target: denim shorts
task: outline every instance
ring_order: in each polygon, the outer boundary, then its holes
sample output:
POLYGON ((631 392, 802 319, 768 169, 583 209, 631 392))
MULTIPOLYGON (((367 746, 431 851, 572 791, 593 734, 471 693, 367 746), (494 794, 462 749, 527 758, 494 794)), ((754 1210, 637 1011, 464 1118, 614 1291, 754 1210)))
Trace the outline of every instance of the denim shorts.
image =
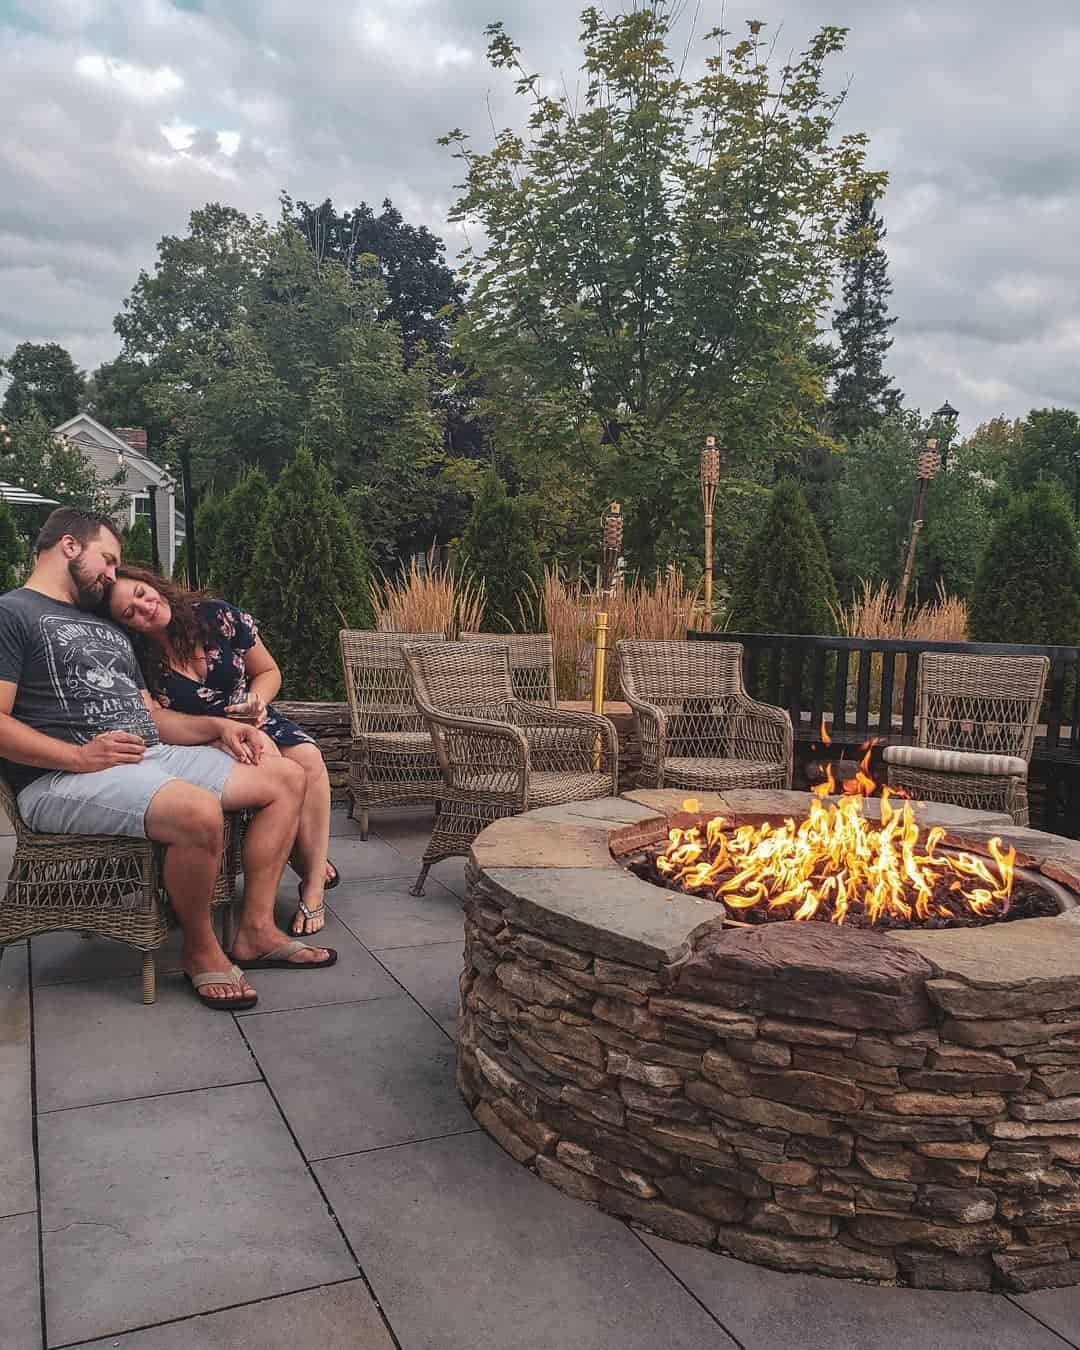
POLYGON ((18 806, 24 821, 34 831, 59 834, 118 835, 146 838, 145 815, 159 788, 176 779, 209 790, 219 797, 237 761, 223 751, 207 745, 190 746, 156 745, 148 748, 139 764, 123 764, 92 773, 51 772, 40 775, 18 793, 18 806))

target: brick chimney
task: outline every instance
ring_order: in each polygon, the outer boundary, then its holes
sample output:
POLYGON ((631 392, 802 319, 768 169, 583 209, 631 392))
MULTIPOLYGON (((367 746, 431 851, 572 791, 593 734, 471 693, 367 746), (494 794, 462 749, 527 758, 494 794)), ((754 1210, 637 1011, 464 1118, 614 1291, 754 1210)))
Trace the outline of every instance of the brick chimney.
POLYGON ((119 427, 114 429, 114 434, 125 442, 134 451, 144 456, 147 456, 147 433, 145 428, 119 427))

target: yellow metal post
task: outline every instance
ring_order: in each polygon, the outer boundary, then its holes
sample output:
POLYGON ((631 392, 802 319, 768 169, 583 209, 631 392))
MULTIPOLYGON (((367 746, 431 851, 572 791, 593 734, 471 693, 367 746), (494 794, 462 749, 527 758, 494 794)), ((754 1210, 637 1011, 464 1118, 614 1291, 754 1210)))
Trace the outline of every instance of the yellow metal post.
MULTIPOLYGON (((602 716, 604 711, 604 699, 606 668, 608 614, 604 612, 598 612, 595 619, 594 636, 594 657, 592 703, 592 710, 595 715, 602 716)), ((595 742, 593 756, 593 772, 600 772, 601 747, 599 736, 595 742)))

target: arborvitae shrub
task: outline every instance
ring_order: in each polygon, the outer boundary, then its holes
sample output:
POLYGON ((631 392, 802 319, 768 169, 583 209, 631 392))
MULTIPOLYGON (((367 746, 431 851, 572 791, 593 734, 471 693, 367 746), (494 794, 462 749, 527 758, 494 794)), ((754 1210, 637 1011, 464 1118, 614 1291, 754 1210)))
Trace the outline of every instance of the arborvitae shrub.
POLYGON ((509 497, 502 481, 495 472, 489 472, 483 483, 461 541, 462 563, 474 577, 484 580, 486 601, 484 627, 493 631, 509 631, 519 624, 518 597, 532 596, 542 580, 542 567, 534 536, 525 509, 518 499, 509 497))
POLYGON ((147 522, 140 518, 136 518, 135 523, 122 530, 121 541, 121 554, 124 564, 138 567, 151 568, 153 564, 153 552, 151 531, 147 522))
POLYGON ((208 554, 207 584, 237 604, 251 604, 253 566, 261 521, 269 500, 271 490, 269 482, 262 470, 256 467, 248 470, 216 506, 214 546, 208 554))
POLYGON ((357 529, 334 489, 328 471, 316 464, 310 452, 302 448, 284 469, 268 498, 258 530, 250 587, 250 605, 261 626, 266 644, 282 670, 284 698, 304 700, 340 699, 344 697, 338 636, 341 627, 371 627, 366 554, 357 529))
POLYGON ((1028 492, 1014 495, 994 528, 977 575, 969 615, 970 636, 975 641, 1072 645, 1080 641, 1080 537, 1069 505, 1058 485, 1044 481, 1028 492))
POLYGON ((738 632, 831 634, 835 625, 830 607, 838 601, 824 540, 799 486, 790 480, 777 485, 758 530, 751 536, 738 568, 730 606, 729 628, 738 632))

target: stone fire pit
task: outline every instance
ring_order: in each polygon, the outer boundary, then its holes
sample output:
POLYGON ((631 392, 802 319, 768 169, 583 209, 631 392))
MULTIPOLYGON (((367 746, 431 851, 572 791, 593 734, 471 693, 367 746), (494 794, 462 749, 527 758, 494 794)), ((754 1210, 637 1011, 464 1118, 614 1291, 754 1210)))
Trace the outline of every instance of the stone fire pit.
MULTIPOLYGON (((1080 912, 971 929, 877 933, 814 923, 773 923, 750 929, 722 926, 709 903, 647 885, 616 861, 681 810, 683 791, 641 791, 624 798, 543 809, 493 825, 476 840, 470 861, 459 1037, 459 1085, 478 1122, 516 1158, 568 1193, 668 1237, 778 1268, 937 1288, 1023 1291, 1080 1282, 1080 912)), ((1007 817, 936 805, 917 808, 920 822, 943 824, 960 843, 999 835, 1018 849, 1018 861, 1080 891, 1080 842, 1013 826, 1007 817)), ((702 812, 735 816, 737 824, 806 815, 810 798, 802 793, 736 791, 698 797, 702 812)))

